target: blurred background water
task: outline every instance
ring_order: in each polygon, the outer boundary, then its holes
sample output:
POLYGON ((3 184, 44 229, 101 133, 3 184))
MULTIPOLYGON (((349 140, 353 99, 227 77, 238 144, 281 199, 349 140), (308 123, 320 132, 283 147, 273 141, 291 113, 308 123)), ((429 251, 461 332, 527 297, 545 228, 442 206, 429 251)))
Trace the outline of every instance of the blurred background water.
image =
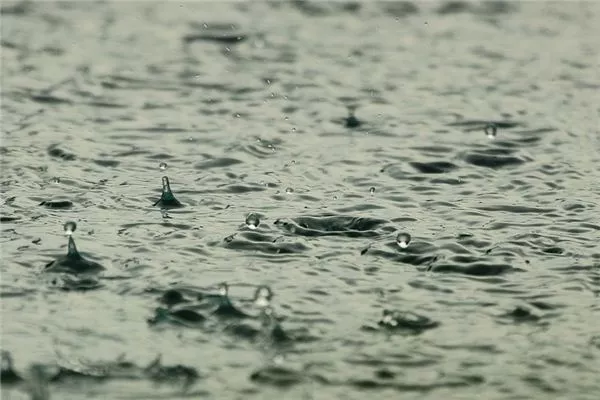
POLYGON ((62 2, 1 2, 2 83, 1 210, 2 398, 68 399, 247 398, 349 399, 376 398, 595 399, 600 389, 600 138, 600 3, 527 1, 359 2, 292 1, 262 2, 62 2), (100 264, 103 270, 83 271, 89 265, 68 253, 63 225, 69 220, 78 224, 72 236, 83 259, 100 264), (162 176, 168 176, 173 195, 184 207, 165 210, 165 197, 160 204, 162 176), (267 285, 273 292, 272 300, 251 301, 258 285, 267 285))

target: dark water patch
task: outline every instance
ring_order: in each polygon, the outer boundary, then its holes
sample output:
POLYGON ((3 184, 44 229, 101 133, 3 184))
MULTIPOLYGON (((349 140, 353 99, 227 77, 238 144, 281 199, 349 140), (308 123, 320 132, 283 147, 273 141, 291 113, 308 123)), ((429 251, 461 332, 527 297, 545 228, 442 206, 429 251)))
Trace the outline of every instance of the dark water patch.
POLYGON ((540 322, 541 316, 536 313, 533 308, 521 306, 518 306, 506 313, 501 315, 498 320, 499 323, 536 323, 540 322))
POLYGON ((191 33, 183 36, 182 40, 185 44, 189 44, 194 42, 205 41, 214 42, 228 45, 232 45, 243 42, 247 39, 247 36, 243 34, 230 33, 226 32, 220 33, 191 33))
POLYGON ((413 312, 396 311, 385 309, 382 314, 382 316, 378 323, 379 327, 389 332, 399 333, 400 332, 404 333, 419 334, 430 329, 436 328, 440 325, 438 322, 434 321, 427 317, 413 312))
POLYGON ((256 192, 261 192, 267 190, 267 187, 257 184, 226 184, 226 185, 219 187, 218 190, 219 193, 227 193, 240 194, 256 192))
POLYGON ((300 242, 284 242, 274 237, 271 242, 258 241, 258 242, 239 238, 236 236, 232 237, 228 236, 221 242, 209 244, 212 245, 219 245, 224 246, 229 249, 241 251, 253 251, 265 254, 271 254, 275 255, 286 254, 299 254, 308 251, 309 249, 306 245, 300 242))
POLYGON ((57 144, 53 144, 47 148, 47 151, 50 156, 55 158, 59 158, 68 161, 72 161, 76 159, 76 157, 74 153, 68 152, 60 148, 59 148, 57 144))
POLYGON ((15 216, 8 216, 4 215, 0 217, 0 223, 3 223, 12 222, 18 221, 22 218, 15 216))
POLYGON ((541 208, 521 206, 503 205, 492 205, 490 206, 484 206, 476 207, 476 209, 487 211, 497 211, 510 213, 523 214, 546 214, 555 210, 541 208))
POLYGON ((291 219, 278 219, 273 223, 279 228, 295 235, 308 236, 335 236, 358 237, 376 237, 380 235, 375 229, 388 222, 387 221, 371 218, 344 216, 325 215, 312 217, 313 216, 298 217, 291 219))
POLYGON ((34 102, 50 105, 71 104, 72 102, 73 101, 63 98, 62 98, 48 94, 34 94, 36 95, 31 95, 31 100, 36 101, 34 102))
POLYGON ((54 274, 55 276, 49 278, 48 280, 51 287, 65 291, 75 291, 82 292, 94 290, 102 288, 104 285, 100 281, 100 280, 94 277, 73 277, 66 274, 54 274))
POLYGON ((398 1, 388 2, 385 1, 377 3, 380 8, 386 13, 397 18, 402 17, 407 17, 419 13, 419 8, 414 2, 406 1, 398 1))
POLYGON ((484 129, 487 125, 492 124, 499 129, 509 129, 517 127, 524 125, 520 122, 506 121, 493 121, 475 120, 471 120, 467 119, 453 122, 447 124, 447 126, 455 127, 463 127, 467 131, 480 131, 483 133, 484 129))
POLYGON ((439 14, 444 15, 449 14, 453 14, 467 12, 471 11, 473 6, 468 2, 464 1, 447 1, 440 5, 439 8, 435 11, 439 14))
POLYGON ((218 158, 211 160, 204 161, 200 163, 195 165, 194 168, 202 170, 206 169, 217 168, 222 168, 231 166, 242 163, 242 161, 237 159, 224 157, 225 158, 218 158))
POLYGON ((47 208, 54 209, 69 209, 73 207, 73 202, 69 200, 48 200, 46 201, 42 201, 39 205, 47 208))
POLYGON ((467 154, 465 157, 465 161, 470 164, 481 167, 485 167, 495 169, 499 168, 512 167, 518 166, 526 162, 525 160, 517 157, 509 156, 500 156, 489 154, 494 152, 487 151, 483 152, 479 151, 481 152, 467 154))
POLYGON ((295 385, 308 382, 313 382, 323 384, 328 383, 327 379, 321 375, 315 374, 300 370, 295 370, 281 365, 271 365, 259 369, 251 373, 249 378, 252 382, 263 385, 269 385, 281 388, 288 388, 295 385))
POLYGON ((435 162, 424 163, 416 162, 411 162, 410 165, 417 170, 422 173, 429 174, 435 174, 446 173, 454 170, 459 167, 449 162, 439 161, 435 162))
POLYGON ((453 273, 476 276, 490 276, 499 275, 522 270, 507 264, 498 264, 482 262, 475 262, 464 265, 450 264, 441 263, 441 262, 439 263, 435 263, 428 268, 428 270, 438 273, 453 273))
POLYGON ((360 2, 352 1, 348 1, 334 2, 330 3, 312 0, 291 0, 289 3, 299 11, 308 16, 315 17, 332 15, 336 15, 340 13, 356 13, 361 9, 362 5, 360 2))
POLYGON ((117 167, 120 163, 119 161, 115 160, 104 160, 96 159, 98 160, 93 160, 94 163, 101 166, 106 167, 113 167, 111 168, 117 167))

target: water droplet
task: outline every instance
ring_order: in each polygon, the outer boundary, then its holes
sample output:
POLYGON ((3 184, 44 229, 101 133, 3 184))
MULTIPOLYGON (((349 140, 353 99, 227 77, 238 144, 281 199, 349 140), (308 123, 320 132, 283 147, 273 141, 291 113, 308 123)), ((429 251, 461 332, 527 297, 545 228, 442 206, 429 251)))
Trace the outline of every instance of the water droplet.
POLYGON ((338 200, 338 196, 336 195, 334 195, 333 198, 333 200, 338 200))
POLYGON ((374 194, 375 190, 375 187, 371 187, 369 190, 371 194, 374 194))
POLYGON ((162 161, 159 165, 159 169, 162 171, 166 170, 167 166, 167 163, 163 162, 162 161))
POLYGON ((250 213, 246 218, 245 222, 248 227, 249 228, 253 230, 257 228, 259 226, 260 222, 258 215, 254 213, 250 213))
POLYGON ((228 282, 222 282, 219 286, 218 290, 220 295, 224 297, 227 297, 228 295, 228 291, 229 287, 227 283, 228 282))
POLYGON ((489 124, 485 126, 484 131, 486 135, 489 139, 493 139, 496 137, 497 129, 496 125, 494 124, 489 124))
POLYGON ((72 235, 74 231, 75 231, 77 226, 75 222, 71 221, 69 221, 64 224, 64 230, 66 235, 72 235))
POLYGON ((270 303, 273 296, 273 293, 270 287, 262 285, 256 288, 254 298, 254 302, 258 307, 265 308, 270 306, 270 303))
POLYGON ((60 179, 59 177, 56 177, 52 178, 52 183, 60 183, 60 179))
POLYGON ((294 127, 290 130, 292 130, 292 132, 296 132, 296 128, 294 127))
POLYGON ((288 194, 290 194, 294 192, 293 188, 289 187, 287 188, 286 188, 285 192, 288 194))
POLYGON ((399 246, 404 249, 405 248, 407 248, 411 240, 411 236, 407 233, 399 233, 397 236, 396 241, 399 246))

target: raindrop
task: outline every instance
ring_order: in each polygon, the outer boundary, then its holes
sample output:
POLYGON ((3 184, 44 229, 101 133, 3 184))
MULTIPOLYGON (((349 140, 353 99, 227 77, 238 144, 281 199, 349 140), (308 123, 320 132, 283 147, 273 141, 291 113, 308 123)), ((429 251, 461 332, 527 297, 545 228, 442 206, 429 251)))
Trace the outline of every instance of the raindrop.
POLYGON ((407 233, 399 233, 397 236, 396 241, 399 246, 404 249, 405 248, 407 248, 411 240, 411 236, 407 233))
POLYGON ((159 165, 159 169, 162 171, 166 170, 167 166, 167 163, 163 162, 162 161, 159 165))
POLYGON ((495 124, 489 124, 485 126, 484 131, 486 135, 489 139, 494 139, 496 136, 497 132, 497 128, 495 124))
POLYGON ((250 213, 246 218, 245 222, 248 227, 249 228, 253 230, 257 228, 259 226, 260 222, 258 215, 254 213, 250 213))
POLYGON ((64 224, 64 230, 66 235, 72 235, 74 231, 75 231, 77 226, 75 222, 71 221, 69 221, 64 224))
POLYGON ((254 297, 254 302, 258 307, 265 308, 270 306, 271 300, 273 296, 273 293, 269 286, 262 285, 262 286, 257 287, 254 297))
POLYGON ((374 194, 375 190, 375 187, 371 187, 370 190, 369 188, 370 194, 374 194))
POLYGON ((293 188, 289 187, 287 188, 286 188, 285 192, 288 194, 290 194, 294 192, 293 188))
POLYGON ((227 283, 225 282, 221 282, 223 283, 219 284, 219 288, 218 289, 220 296, 227 297, 228 295, 228 291, 229 287, 227 283))

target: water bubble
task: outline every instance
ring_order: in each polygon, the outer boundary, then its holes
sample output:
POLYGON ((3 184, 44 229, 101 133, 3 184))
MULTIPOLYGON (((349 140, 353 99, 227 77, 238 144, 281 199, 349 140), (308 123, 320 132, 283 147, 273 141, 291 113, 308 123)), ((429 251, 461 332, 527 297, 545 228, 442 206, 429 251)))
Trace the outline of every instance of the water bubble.
POLYGON ((72 235, 74 231, 75 231, 77 226, 75 222, 71 221, 69 221, 64 224, 64 230, 66 235, 72 235))
POLYGON ((273 296, 272 290, 267 286, 264 285, 257 287, 254 297, 254 302, 258 307, 265 308, 270 306, 270 303, 273 296))
POLYGON ((396 241, 399 246, 404 249, 405 248, 407 248, 411 240, 411 236, 407 233, 399 233, 397 236, 396 241))
POLYGON ((294 191, 294 189, 290 187, 286 188, 285 192, 288 194, 292 194, 294 191))
POLYGON ((166 170, 167 168, 167 163, 163 162, 162 161, 159 165, 159 169, 162 171, 166 170))
POLYGON ((489 124, 485 126, 484 131, 486 135, 489 139, 493 139, 496 137, 497 129, 496 125, 494 124, 489 124))
POLYGON ((257 215, 254 213, 250 213, 246 218, 245 222, 248 227, 249 228, 253 230, 257 228, 259 226, 260 222, 258 215, 257 215))
POLYGON ((370 194, 374 194, 375 190, 375 187, 371 187, 369 190, 370 194))

